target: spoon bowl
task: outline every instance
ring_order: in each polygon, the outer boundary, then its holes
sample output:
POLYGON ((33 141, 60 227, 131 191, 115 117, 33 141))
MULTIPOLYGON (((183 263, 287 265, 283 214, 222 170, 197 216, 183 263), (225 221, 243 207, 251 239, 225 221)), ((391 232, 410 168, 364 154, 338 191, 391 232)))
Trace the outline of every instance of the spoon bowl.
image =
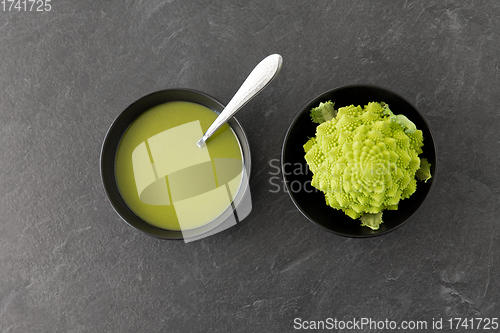
MULTIPOLYGON (((101 149, 101 176, 104 188, 109 201, 116 212, 128 225, 148 235, 163 239, 186 240, 186 236, 193 237, 203 237, 221 223, 216 220, 188 232, 169 230, 156 227, 139 217, 135 212, 131 210, 120 193, 115 175, 115 166, 118 146, 126 131, 135 120, 153 107, 170 102, 182 101, 195 103, 206 107, 219 114, 224 108, 223 104, 207 94, 195 90, 185 89, 169 89, 152 93, 137 100, 124 110, 116 119, 110 127, 107 133, 101 149)), ((251 168, 251 157, 248 139, 240 123, 233 116, 228 122, 240 145, 242 159, 246 174, 250 178, 251 168)), ((244 193, 244 187, 242 186, 237 196, 244 193)))

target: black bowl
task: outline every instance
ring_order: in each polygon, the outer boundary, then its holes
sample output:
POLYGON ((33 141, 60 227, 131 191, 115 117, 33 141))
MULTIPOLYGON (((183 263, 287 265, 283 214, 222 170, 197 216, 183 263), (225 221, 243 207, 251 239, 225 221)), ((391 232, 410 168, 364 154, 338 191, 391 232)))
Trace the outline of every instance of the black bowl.
MULTIPOLYGON (((117 149, 123 135, 132 122, 140 116, 144 112, 156 106, 167 102, 178 101, 184 101, 196 103, 212 109, 214 112, 219 113, 224 109, 224 105, 212 97, 206 94, 195 90, 185 89, 169 89, 152 93, 143 97, 136 101, 124 110, 115 120, 108 130, 101 151, 101 176, 105 191, 112 206, 119 216, 128 224, 134 228, 154 237, 165 239, 176 239, 180 240, 184 239, 182 232, 162 229, 154 226, 139 218, 126 204, 119 192, 115 177, 115 159, 117 149)), ((250 149, 247 137, 239 122, 233 117, 228 122, 236 136, 240 144, 246 174, 250 176, 251 166, 251 162, 250 149)), ((190 233, 192 237, 208 232, 218 226, 210 223, 197 229, 190 233)))
POLYGON ((368 237, 384 234, 400 226, 417 212, 427 197, 435 181, 437 156, 436 148, 430 128, 423 116, 411 103, 395 93, 379 87, 367 85, 354 85, 341 87, 325 92, 306 105, 293 121, 286 134, 282 150, 281 163, 282 172, 287 190, 294 204, 305 217, 314 223, 335 234, 351 237, 368 237), (400 201, 398 210, 392 211, 386 210, 383 214, 383 222, 378 230, 360 226, 359 220, 353 220, 341 211, 329 207, 325 202, 325 198, 323 193, 311 186, 312 173, 308 168, 304 156, 303 146, 309 138, 315 136, 317 124, 312 122, 309 115, 311 108, 318 106, 320 102, 325 102, 331 100, 337 108, 353 104, 362 106, 374 101, 388 103, 391 110, 396 114, 403 114, 414 123, 423 132, 424 142, 423 153, 418 156, 427 159, 431 164, 431 172, 432 178, 425 183, 417 180, 417 190, 410 198, 400 201))

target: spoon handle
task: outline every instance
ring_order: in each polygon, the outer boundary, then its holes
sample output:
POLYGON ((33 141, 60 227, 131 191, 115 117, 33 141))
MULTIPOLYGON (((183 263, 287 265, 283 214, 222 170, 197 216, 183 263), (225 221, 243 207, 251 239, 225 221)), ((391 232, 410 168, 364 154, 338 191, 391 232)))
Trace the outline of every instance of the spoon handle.
POLYGON ((277 76, 282 64, 282 57, 278 54, 272 54, 261 61, 252 71, 236 93, 224 109, 208 129, 203 136, 197 143, 198 147, 202 148, 208 138, 209 138, 225 123, 247 103, 270 83, 277 76))

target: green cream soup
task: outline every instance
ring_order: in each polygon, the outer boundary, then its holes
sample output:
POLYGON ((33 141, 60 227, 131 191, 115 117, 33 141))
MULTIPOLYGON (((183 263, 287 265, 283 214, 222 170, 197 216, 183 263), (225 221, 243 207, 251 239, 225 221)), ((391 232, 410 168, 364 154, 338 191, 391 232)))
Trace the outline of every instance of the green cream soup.
POLYGON ((132 211, 143 220, 156 227, 171 230, 190 230, 211 222, 229 208, 240 187, 243 167, 241 150, 237 138, 228 124, 223 125, 207 142, 205 147, 198 148, 196 143, 216 118, 217 114, 209 108, 190 102, 177 101, 159 105, 145 112, 132 123, 123 136, 117 150, 115 165, 115 177, 121 196, 132 211))

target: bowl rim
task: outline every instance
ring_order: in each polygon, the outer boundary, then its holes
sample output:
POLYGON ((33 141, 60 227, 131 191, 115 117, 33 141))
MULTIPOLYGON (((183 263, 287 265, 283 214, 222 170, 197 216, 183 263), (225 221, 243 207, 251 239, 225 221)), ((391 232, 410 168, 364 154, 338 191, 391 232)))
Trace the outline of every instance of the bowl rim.
MULTIPOLYGON (((139 217, 132 211, 135 217, 152 229, 161 232, 167 232, 175 234, 175 236, 166 236, 152 233, 127 220, 120 211, 115 201, 112 197, 111 189, 107 185, 108 181, 107 178, 111 175, 106 175, 104 171, 106 166, 105 157, 105 150, 108 143, 111 139, 110 134, 117 126, 126 112, 140 102, 158 94, 173 93, 186 93, 200 96, 210 100, 219 106, 222 110, 218 111, 206 106, 213 111, 218 114, 226 107, 223 103, 209 94, 194 89, 186 88, 168 88, 151 92, 136 99, 126 107, 115 117, 105 133, 101 146, 99 159, 101 184, 105 192, 108 201, 117 215, 129 226, 151 237, 164 240, 184 240, 182 231, 168 230, 151 225, 139 217)), ((245 167, 249 186, 252 170, 252 155, 249 142, 248 137, 241 123, 234 117, 227 121, 234 123, 229 125, 238 141, 245 167)), ((148 108, 137 113, 135 119, 145 112, 149 110, 148 108)), ((128 127, 132 124, 133 119, 122 132, 122 137, 128 127)), ((116 157, 116 149, 112 155, 116 157)), ((184 99, 176 99, 180 101, 184 99)), ((118 141, 121 141, 121 136, 118 141)), ((112 175, 114 177, 114 170, 112 175)), ((186 99, 184 101, 190 101, 186 99)))
POLYGON ((433 190, 436 180, 438 172, 438 150, 431 127, 424 116, 415 105, 399 94, 391 90, 381 86, 372 84, 352 84, 339 86, 332 89, 325 91, 309 101, 297 114, 294 118, 286 131, 281 150, 281 170, 283 182, 286 188, 289 197, 299 212, 308 220, 314 224, 329 232, 340 236, 352 238, 369 238, 377 236, 385 235, 390 232, 399 228, 414 216, 418 212, 433 190), (350 234, 330 229, 319 223, 300 207, 289 186, 288 183, 284 165, 285 151, 289 140, 290 134, 297 122, 304 112, 309 112, 310 110, 306 108, 312 104, 318 104, 326 95, 345 89, 352 89, 354 88, 366 88, 380 90, 394 95, 402 100, 414 109, 419 114, 426 126, 430 134, 430 139, 433 144, 436 160, 434 163, 434 172, 432 176, 432 181, 429 188, 422 201, 410 216, 397 225, 389 229, 371 234, 350 234))

